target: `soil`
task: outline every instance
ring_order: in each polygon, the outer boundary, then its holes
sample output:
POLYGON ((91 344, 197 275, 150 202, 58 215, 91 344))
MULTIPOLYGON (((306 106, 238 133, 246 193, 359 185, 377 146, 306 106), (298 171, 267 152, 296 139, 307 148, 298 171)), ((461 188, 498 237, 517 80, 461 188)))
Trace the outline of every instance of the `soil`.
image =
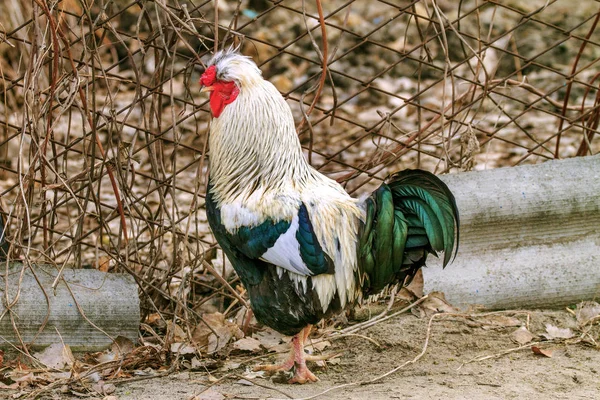
MULTIPOLYGON (((318 397, 324 399, 487 399, 600 399, 600 353, 596 347, 582 343, 542 342, 537 347, 552 352, 550 357, 534 354, 530 346, 491 359, 469 362, 479 357, 496 354, 520 346, 510 339, 517 326, 496 326, 478 318, 473 319, 449 317, 434 320, 430 333, 429 347, 423 357, 374 384, 350 386, 333 390, 318 397)), ((359 333, 365 337, 355 336, 332 340, 332 346, 323 351, 327 354, 344 353, 323 369, 312 364, 312 369, 321 380, 315 384, 293 385, 280 382, 283 377, 259 378, 244 380, 253 365, 267 361, 275 361, 275 356, 269 355, 260 360, 249 356, 231 355, 225 363, 242 362, 239 368, 225 372, 223 368, 213 371, 183 372, 164 377, 119 385, 114 395, 120 400, 133 399, 217 399, 301 398, 309 397, 340 385, 368 380, 383 374, 412 359, 421 352, 426 337, 429 318, 421 318, 408 313, 377 324, 359 333), (367 338, 379 343, 379 347, 367 338)), ((534 341, 545 340, 540 335, 546 331, 546 324, 573 329, 578 334, 574 317, 567 311, 526 311, 516 316, 525 326, 529 318, 529 329, 534 335, 534 341)))

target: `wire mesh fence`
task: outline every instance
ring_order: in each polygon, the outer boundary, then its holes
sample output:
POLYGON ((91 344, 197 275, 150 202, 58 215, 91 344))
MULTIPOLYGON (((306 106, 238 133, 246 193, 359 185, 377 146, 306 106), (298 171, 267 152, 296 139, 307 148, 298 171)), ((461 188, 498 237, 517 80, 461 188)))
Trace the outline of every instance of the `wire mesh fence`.
POLYGON ((350 0, 306 1, 77 0, 5 0, 0 6, 0 195, 8 227, 9 259, 132 273, 140 285, 146 314, 159 312, 168 319, 175 315, 193 323, 208 309, 234 313, 244 292, 210 234, 203 209, 207 172, 209 109, 196 81, 213 49, 234 45, 256 60, 264 74, 288 99, 298 124, 298 134, 312 164, 357 195, 375 187, 383 178, 400 169, 417 167, 440 173, 508 166, 599 153, 600 145, 596 135, 600 118, 600 60, 599 3, 589 0, 574 5, 570 0, 496 1, 470 0, 455 2, 440 0, 390 1, 350 0))

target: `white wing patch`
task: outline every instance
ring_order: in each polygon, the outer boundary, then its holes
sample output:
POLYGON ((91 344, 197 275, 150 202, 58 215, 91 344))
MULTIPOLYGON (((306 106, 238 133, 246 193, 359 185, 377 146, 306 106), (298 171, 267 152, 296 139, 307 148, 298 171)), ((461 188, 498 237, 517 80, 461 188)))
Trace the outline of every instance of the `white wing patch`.
POLYGON ((277 239, 274 245, 265 252, 261 257, 261 259, 278 266, 290 272, 306 276, 314 275, 312 273, 302 260, 300 252, 300 246, 296 238, 296 233, 298 229, 298 217, 296 214, 292 219, 289 229, 277 239))
POLYGON ((232 203, 230 204, 223 204, 221 207, 221 221, 227 231, 234 234, 240 226, 257 226, 262 222, 261 215, 244 206, 237 203, 232 203))

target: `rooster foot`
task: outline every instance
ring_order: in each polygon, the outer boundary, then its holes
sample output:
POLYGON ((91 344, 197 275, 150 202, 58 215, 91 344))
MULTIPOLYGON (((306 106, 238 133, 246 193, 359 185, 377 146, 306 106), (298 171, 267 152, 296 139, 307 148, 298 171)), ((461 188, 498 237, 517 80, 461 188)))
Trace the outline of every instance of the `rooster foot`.
POLYGON ((254 371, 265 371, 271 373, 281 372, 285 372, 289 371, 293 368, 295 363, 293 359, 290 359, 283 363, 279 364, 272 364, 258 365, 253 368, 254 371))
POLYGON ((294 376, 287 382, 291 384, 295 383, 302 384, 309 382, 315 382, 319 380, 305 365, 304 366, 300 366, 295 369, 294 376))
POLYGON ((294 373, 291 379, 287 382, 291 384, 295 383, 302 384, 309 382, 315 382, 319 380, 308 368, 306 364, 300 365, 286 361, 286 362, 279 364, 258 365, 253 368, 254 371, 265 371, 271 374, 282 372, 286 372, 290 371, 294 368, 294 373))
POLYGON ((273 373, 278 372, 286 372, 291 370, 295 367, 294 376, 287 382, 302 384, 308 382, 315 382, 319 380, 308 368, 306 365, 306 359, 314 359, 318 357, 306 355, 304 349, 304 344, 311 330, 311 326, 308 326, 293 337, 291 349, 289 357, 284 363, 272 365, 259 365, 254 367, 254 371, 265 371, 273 373))

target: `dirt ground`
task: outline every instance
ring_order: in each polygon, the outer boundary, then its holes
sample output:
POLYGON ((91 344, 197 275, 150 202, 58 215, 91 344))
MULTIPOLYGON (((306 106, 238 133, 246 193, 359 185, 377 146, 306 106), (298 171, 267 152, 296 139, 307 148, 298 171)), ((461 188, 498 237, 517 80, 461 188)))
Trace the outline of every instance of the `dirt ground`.
MULTIPOLYGON (((530 344, 521 350, 485 360, 469 362, 477 358, 498 353, 520 346, 510 338, 517 326, 502 326, 507 320, 472 319, 447 316, 433 321, 427 351, 422 358, 374 384, 350 386, 333 390, 318 397, 324 399, 483 399, 600 399, 600 353, 597 347, 582 343, 543 342, 538 345, 542 350, 551 350, 551 357, 533 354, 530 344)), ((327 354, 344 353, 323 369, 312 364, 312 369, 320 379, 319 383, 302 385, 276 383, 284 377, 244 379, 255 365, 266 360, 273 361, 276 356, 268 356, 261 359, 232 355, 225 363, 233 361, 242 362, 239 368, 225 372, 223 368, 212 371, 182 372, 163 377, 119 385, 114 395, 120 400, 137 399, 229 399, 304 398, 316 395, 339 385, 368 380, 383 374, 412 359, 421 352, 426 337, 429 318, 420 318, 408 313, 378 324, 353 336, 331 341, 332 345, 323 351, 327 354)), ((562 328, 572 328, 579 338, 574 317, 566 311, 531 311, 513 316, 526 325, 529 317, 529 329, 534 334, 533 343, 543 339, 540 335, 546 332, 546 323, 562 328)))

